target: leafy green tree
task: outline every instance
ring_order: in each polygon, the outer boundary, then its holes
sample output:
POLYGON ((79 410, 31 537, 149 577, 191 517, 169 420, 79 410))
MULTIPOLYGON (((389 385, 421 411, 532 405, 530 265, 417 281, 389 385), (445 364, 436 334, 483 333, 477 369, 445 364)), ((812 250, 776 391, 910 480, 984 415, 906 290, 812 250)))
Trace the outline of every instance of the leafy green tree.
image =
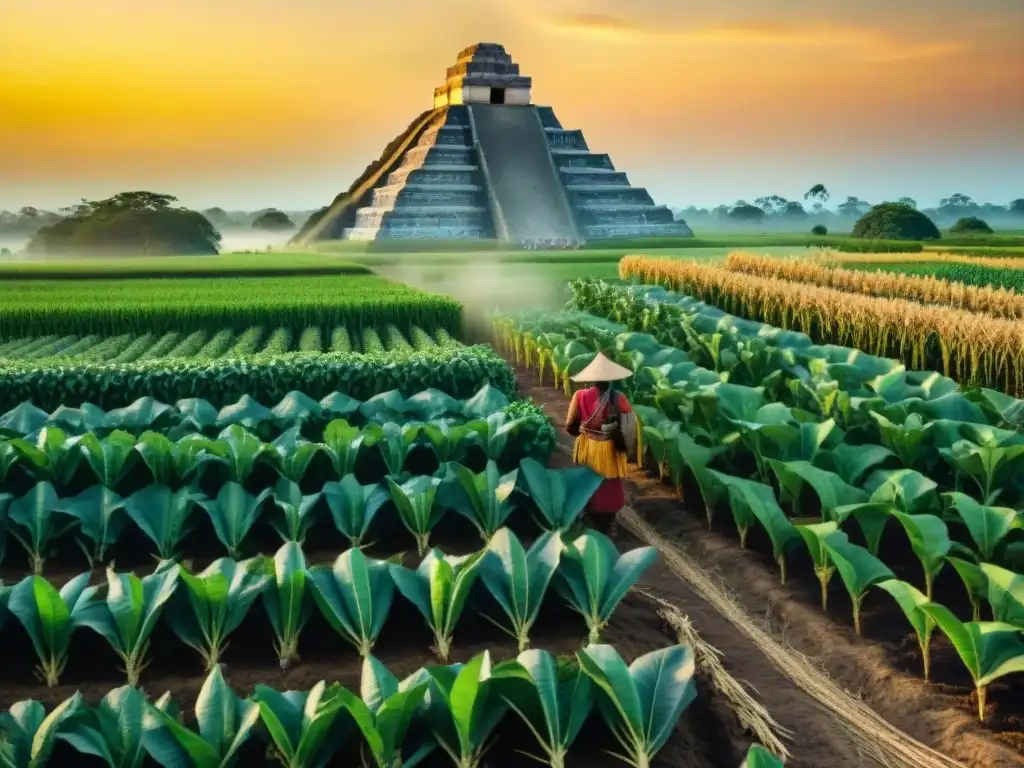
POLYGON ((941 235, 934 222, 921 212, 901 203, 883 203, 875 206, 857 221, 853 227, 852 236, 860 238, 902 240, 922 240, 939 239, 941 235))
POLYGON ((136 255, 217 254, 221 236, 211 222, 199 213, 182 207, 175 207, 176 198, 170 195, 141 191, 123 192, 101 201, 84 200, 70 210, 69 215, 50 225, 42 227, 30 241, 29 250, 36 253, 57 254, 136 255))
POLYGON ((759 207, 769 215, 777 215, 782 213, 788 203, 786 199, 778 195, 772 195, 759 197, 755 199, 755 205, 759 207))
POLYGON ((824 185, 819 183, 812 186, 804 196, 804 199, 812 201, 812 208, 816 213, 820 213, 824 208, 825 203, 830 199, 830 194, 824 185))
POLYGON ((819 224, 812 227, 811 232, 813 235, 820 236, 824 236, 828 234, 828 231, 826 226, 819 224))
POLYGON ((869 203, 861 200, 855 196, 848 196, 846 201, 837 207, 837 213, 843 217, 852 218, 857 218, 865 214, 871 207, 869 203))
POLYGON ((275 209, 271 209, 261 213, 253 222, 252 227, 255 229, 272 230, 270 231, 289 230, 295 228, 294 222, 284 213, 275 209))
POLYGON ((745 223, 754 223, 761 222, 765 217, 765 212, 762 208, 739 201, 728 213, 728 218, 733 221, 745 223))
POLYGON ((897 201, 900 203, 908 206, 915 209, 918 207, 917 202, 914 198, 908 197, 902 197, 897 201))
POLYGON ((972 216, 958 219, 956 223, 950 228, 950 233, 965 234, 993 234, 993 229, 985 221, 977 217, 972 216))
POLYGON ((1009 213, 1016 216, 1024 217, 1024 198, 1012 200, 1008 207, 1009 213))
POLYGON ((976 203, 968 196, 962 193, 954 193, 947 198, 943 198, 940 202, 938 210, 941 216, 949 218, 960 218, 973 213, 978 207, 976 203))
POLYGON ((807 213, 802 204, 796 201, 788 201, 779 213, 781 217, 791 220, 801 220, 807 218, 807 213))

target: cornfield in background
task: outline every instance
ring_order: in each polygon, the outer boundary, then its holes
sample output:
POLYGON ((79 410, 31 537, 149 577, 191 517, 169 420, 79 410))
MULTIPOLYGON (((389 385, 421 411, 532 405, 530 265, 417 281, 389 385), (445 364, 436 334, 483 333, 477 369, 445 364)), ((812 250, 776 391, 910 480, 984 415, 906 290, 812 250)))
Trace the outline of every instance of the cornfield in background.
POLYGON ((723 262, 726 269, 759 277, 769 277, 826 287, 869 296, 905 299, 926 304, 944 305, 1005 318, 1017 319, 1024 318, 1024 295, 1002 288, 971 285, 930 276, 905 274, 897 271, 882 271, 870 272, 827 266, 819 262, 803 260, 785 260, 755 253, 733 252, 723 262))
POLYGON ((936 369, 967 386, 986 386, 1019 396, 1024 394, 1024 323, 958 309, 928 305, 901 299, 872 297, 770 277, 755 276, 701 263, 629 255, 619 262, 620 278, 663 285, 719 307, 732 314, 807 333, 818 342, 855 347, 875 355, 894 358, 913 369, 936 369))

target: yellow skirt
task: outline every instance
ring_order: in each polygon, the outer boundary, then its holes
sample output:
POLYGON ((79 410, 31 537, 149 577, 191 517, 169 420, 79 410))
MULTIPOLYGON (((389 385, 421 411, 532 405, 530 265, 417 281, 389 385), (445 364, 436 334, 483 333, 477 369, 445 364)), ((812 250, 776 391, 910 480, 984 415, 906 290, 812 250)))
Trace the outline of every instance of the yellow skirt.
POLYGON ((615 442, 611 440, 600 441, 589 438, 586 434, 582 434, 575 439, 572 458, 574 463, 588 467, 606 478, 625 478, 628 472, 627 457, 625 453, 617 450, 615 442))

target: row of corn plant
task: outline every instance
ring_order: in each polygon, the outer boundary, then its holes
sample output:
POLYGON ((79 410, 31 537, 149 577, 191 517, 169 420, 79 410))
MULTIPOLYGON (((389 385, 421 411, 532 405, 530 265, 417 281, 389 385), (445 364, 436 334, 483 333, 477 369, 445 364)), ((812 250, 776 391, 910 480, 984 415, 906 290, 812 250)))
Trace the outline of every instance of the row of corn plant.
MULTIPOLYGON (((944 420, 934 434, 923 439, 931 425, 915 413, 899 426, 871 410, 858 415, 869 423, 874 419, 883 445, 846 444, 844 431, 825 412, 797 414, 779 400, 811 391, 818 382, 801 380, 798 387, 783 386, 778 368, 754 388, 723 383, 719 374, 736 372, 751 363, 750 351, 735 356, 731 368, 709 378, 687 360, 668 362, 666 366, 690 366, 682 377, 653 398, 683 422, 668 418, 656 408, 637 407, 644 423, 643 440, 660 470, 680 483, 685 468, 695 479, 711 522, 715 509, 727 501, 742 542, 752 526, 764 527, 783 573, 794 548, 806 546, 822 588, 823 607, 827 607, 828 582, 837 570, 851 597, 858 632, 860 602, 875 583, 893 595, 919 634, 927 676, 928 639, 937 622, 949 635, 978 684, 979 711, 984 712, 984 689, 997 668, 999 676, 1017 670, 1024 661, 1018 637, 1024 616, 1021 576, 997 563, 1015 562, 1021 516, 1016 510, 993 506, 993 491, 1002 490, 1017 473, 1022 450, 1019 433, 944 420), (883 532, 888 521, 903 529, 923 569, 923 591, 897 579, 876 556, 883 532), (939 497, 934 481, 900 463, 914 464, 926 445, 951 464, 956 477, 975 484, 986 502, 981 503, 956 490, 939 497), (942 568, 949 566, 958 572, 976 608, 971 622, 961 622, 943 607, 931 603, 931 587, 942 568), (822 514, 818 520, 793 520, 783 512, 777 497, 792 506, 794 515, 805 490, 816 498, 822 514), (982 663, 969 652, 974 635, 993 634, 992 650, 1000 648, 1007 654, 982 663), (744 453, 755 457, 755 481, 711 469, 732 467, 744 453), (851 542, 841 527, 853 525, 867 542, 866 549, 851 542), (995 622, 979 622, 979 606, 987 600, 995 622), (952 540, 948 524, 967 534, 968 547, 952 540)), ((534 365, 545 342, 554 340, 540 333, 510 341, 508 317, 497 324, 506 341, 532 355, 534 365)), ((638 367, 663 353, 650 344, 641 352, 633 345, 633 363, 638 367)), ((720 337, 712 346, 719 354, 727 347, 720 337)), ((628 315, 628 307, 618 301, 613 310, 628 315)), ((640 342, 636 333, 622 342, 640 342)), ((831 400, 841 391, 833 385, 831 400)), ((652 378, 655 389, 664 379, 652 378)))
POLYGON ((394 324, 403 329, 419 326, 430 332, 442 328, 457 336, 461 332, 462 308, 457 301, 373 276, 325 276, 312 281, 305 278, 233 278, 229 280, 192 279, 84 281, 49 281, 42 283, 7 281, 0 287, 0 325, 8 338, 51 335, 94 334, 111 337, 136 333, 142 328, 157 335, 184 329, 229 329, 239 334, 254 326, 302 328, 313 326, 344 326, 360 330, 367 325, 394 324))
POLYGON ((200 522, 196 511, 202 509, 210 529, 228 554, 234 557, 244 550, 261 524, 273 529, 282 539, 303 542, 319 527, 330 526, 353 546, 365 546, 389 530, 405 527, 421 555, 428 549, 432 532, 446 515, 456 515, 471 525, 486 543, 517 509, 526 510, 543 530, 566 530, 574 525, 601 478, 589 470, 546 471, 534 458, 523 458, 517 468, 503 474, 491 458, 480 473, 452 459, 431 475, 389 474, 379 482, 362 482, 353 472, 349 454, 337 454, 339 479, 320 483, 314 493, 304 493, 285 460, 278 459, 276 469, 281 473, 274 485, 252 493, 243 485, 256 461, 253 455, 240 453, 224 461, 228 479, 216 485, 216 491, 207 495, 196 482, 177 484, 181 479, 189 480, 214 458, 193 455, 193 464, 172 456, 163 460, 153 482, 124 497, 106 485, 94 485, 73 496, 60 497, 50 482, 43 480, 18 497, 0 493, 0 562, 4 557, 8 538, 22 547, 34 572, 41 574, 47 559, 65 539, 74 540, 92 567, 106 563, 131 526, 151 543, 155 556, 166 559, 178 556, 184 541, 200 522))
POLYGON ((1018 396, 1024 394, 1024 325, 1016 320, 902 299, 867 296, 770 277, 754 276, 703 263, 642 257, 625 257, 619 264, 620 277, 664 285, 720 307, 727 312, 783 327, 794 327, 822 343, 846 345, 880 356, 894 357, 914 369, 935 369, 969 387, 986 386, 1018 396))
POLYGON ((435 549, 428 550, 418 566, 410 569, 398 562, 372 559, 355 546, 341 554, 333 564, 309 566, 299 541, 286 541, 275 554, 241 561, 222 557, 200 572, 192 573, 174 561, 161 561, 154 572, 144 577, 107 569, 105 583, 90 585, 91 571, 71 579, 58 589, 36 574, 3 589, 4 617, 9 613, 27 634, 37 657, 37 676, 50 687, 57 685, 68 661, 75 632, 83 627, 101 635, 122 660, 129 684, 135 685, 149 664, 149 643, 161 620, 184 643, 195 650, 208 669, 218 663, 233 634, 259 599, 273 631, 275 652, 283 669, 299 661, 300 638, 314 610, 318 610, 340 639, 365 658, 371 653, 399 596, 420 614, 433 637, 432 650, 441 661, 448 660, 458 627, 467 605, 514 639, 520 651, 530 647, 530 634, 551 589, 574 611, 580 614, 587 628, 589 642, 598 642, 622 599, 656 558, 650 546, 621 554, 610 540, 593 530, 565 540, 559 531, 544 533, 527 549, 508 528, 499 528, 482 551, 463 556, 448 556, 435 549), (136 617, 129 626, 121 620, 127 613, 136 617))
POLYGON ((127 405, 106 411, 90 403, 74 408, 62 406, 51 412, 44 411, 27 401, 0 415, 0 436, 31 438, 34 442, 43 428, 54 427, 74 436, 90 432, 100 438, 116 430, 138 434, 146 430, 172 435, 176 432, 209 434, 236 425, 263 436, 278 434, 297 426, 322 426, 339 417, 357 424, 453 419, 460 420, 488 417, 506 408, 511 403, 505 392, 485 383, 474 395, 461 401, 439 390, 427 389, 405 398, 398 389, 381 392, 362 402, 341 392, 332 392, 318 401, 301 391, 290 391, 272 407, 265 406, 249 395, 244 395, 236 401, 219 408, 201 398, 184 398, 171 405, 146 395, 127 405))
POLYGON ((318 399, 338 390, 361 400, 393 388, 409 394, 433 387, 456 397, 468 397, 487 382, 510 394, 515 391, 515 378, 507 363, 486 346, 464 346, 451 342, 428 348, 372 354, 342 353, 317 354, 294 352, 268 356, 259 355, 241 359, 175 359, 141 360, 125 364, 70 362, 50 367, 28 362, 10 361, 0 364, 0 408, 8 409, 27 400, 50 411, 70 402, 88 402, 101 408, 112 408, 148 395, 167 402, 190 398, 205 398, 219 408, 247 394, 261 400, 277 399, 296 389, 318 399))
MULTIPOLYGON (((646 653, 629 664, 610 645, 590 644, 565 661, 543 650, 530 650, 495 664, 487 650, 465 663, 425 666, 401 681, 375 656, 364 658, 358 695, 337 683, 319 682, 308 691, 279 691, 261 684, 245 699, 233 691, 219 666, 212 668, 199 692, 190 728, 169 692, 152 702, 133 685, 113 690, 93 707, 78 692, 48 713, 36 700, 20 701, 0 716, 8 765, 44 767, 63 745, 80 755, 98 756, 110 766, 139 766, 147 759, 166 768, 184 765, 229 766, 252 763, 254 752, 245 748, 256 741, 271 761, 289 768, 313 768, 333 763, 340 751, 358 752, 362 766, 380 768, 413 768, 435 753, 445 755, 457 768, 481 768, 498 738, 499 729, 506 716, 520 719, 536 741, 516 748, 523 757, 557 768, 564 768, 586 722, 598 716, 617 743, 616 757, 634 768, 649 768, 656 754, 669 742, 684 711, 697 697, 694 653, 688 646, 678 645, 646 653)), ((759 745, 751 746, 743 764, 747 768, 773 768, 782 764, 759 745)))
MULTIPOLYGON (((835 266, 826 261, 781 259, 759 254, 737 252, 729 254, 724 263, 726 269, 756 276, 778 278, 789 281, 838 289, 843 291, 878 297, 905 299, 926 304, 955 307, 960 309, 1013 319, 1024 319, 1024 296, 1000 286, 985 285, 979 286, 927 275, 908 274, 893 270, 872 272, 835 266)), ((1019 268, 1008 271, 1024 274, 1019 268)))

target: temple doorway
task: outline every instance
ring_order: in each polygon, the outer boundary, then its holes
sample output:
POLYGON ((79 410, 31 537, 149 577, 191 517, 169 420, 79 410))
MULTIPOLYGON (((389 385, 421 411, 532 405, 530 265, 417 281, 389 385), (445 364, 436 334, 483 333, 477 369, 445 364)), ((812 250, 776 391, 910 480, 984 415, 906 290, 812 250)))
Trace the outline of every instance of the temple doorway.
POLYGON ((490 90, 490 104, 505 104, 505 88, 496 88, 492 87, 490 90))

